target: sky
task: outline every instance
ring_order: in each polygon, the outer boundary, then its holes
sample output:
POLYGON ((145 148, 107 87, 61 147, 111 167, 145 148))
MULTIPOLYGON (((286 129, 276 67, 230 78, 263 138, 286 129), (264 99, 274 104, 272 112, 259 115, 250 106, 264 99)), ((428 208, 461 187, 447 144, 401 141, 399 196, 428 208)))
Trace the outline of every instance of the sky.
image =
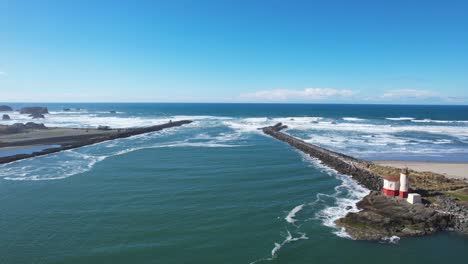
POLYGON ((274 0, 200 0, 134 1, 94 0, 0 0, 0 101, 5 102, 230 102, 293 103, 382 103, 405 104, 468 104, 468 1, 394 0, 383 1, 339 0, 316 1, 274 0))

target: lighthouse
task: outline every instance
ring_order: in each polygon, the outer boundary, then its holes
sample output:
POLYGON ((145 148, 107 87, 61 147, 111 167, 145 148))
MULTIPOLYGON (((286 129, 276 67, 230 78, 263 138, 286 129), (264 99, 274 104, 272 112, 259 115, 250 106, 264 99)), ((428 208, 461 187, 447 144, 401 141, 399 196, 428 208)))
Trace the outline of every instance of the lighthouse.
POLYGON ((384 179, 383 187, 382 191, 384 195, 390 196, 394 197, 399 195, 400 185, 400 177, 396 176, 397 175, 393 175, 391 176, 385 176, 384 179))
POLYGON ((399 191, 399 197, 402 198, 406 198, 408 197, 409 183, 408 178, 409 172, 407 168, 403 170, 402 170, 400 174, 400 181, 399 179, 400 184, 399 191))

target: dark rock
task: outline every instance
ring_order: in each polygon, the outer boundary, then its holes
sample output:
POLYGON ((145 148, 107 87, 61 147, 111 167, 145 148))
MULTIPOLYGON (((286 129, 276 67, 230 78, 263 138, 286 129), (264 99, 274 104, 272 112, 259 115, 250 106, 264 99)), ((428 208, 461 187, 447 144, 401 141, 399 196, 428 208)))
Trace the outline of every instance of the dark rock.
POLYGON ((44 124, 40 123, 39 124, 37 123, 32 122, 28 122, 25 124, 25 128, 28 129, 47 129, 47 128, 44 124))
POLYGON ((42 119, 46 117, 42 114, 38 113, 35 113, 28 115, 34 119, 38 119, 42 118, 42 119))
POLYGON ((47 107, 24 107, 19 110, 21 114, 47 114, 49 113, 47 107))
POLYGON ((2 120, 10 120, 11 119, 9 115, 5 114, 2 116, 2 120))
POLYGON ((26 129, 25 125, 22 123, 15 123, 15 124, 8 126, 4 129, 4 133, 9 133, 7 134, 14 133, 20 133, 25 131, 26 129))
POLYGON ((109 126, 104 126, 100 125, 100 127, 99 125, 97 129, 100 130, 111 130, 111 127, 109 126))
POLYGON ((346 206, 345 210, 346 209, 347 210, 351 210, 352 208, 352 206, 346 206))
POLYGON ((110 111, 109 112, 109 113, 114 114, 116 113, 116 111, 112 110, 110 111))
POLYGON ((276 131, 280 131, 280 130, 288 128, 285 124, 284 126, 281 122, 271 127, 271 128, 276 131))
POLYGON ((64 107, 63 111, 67 112, 72 110, 69 108, 65 108, 64 107))
POLYGON ((458 200, 453 198, 446 195, 440 195, 436 197, 436 208, 439 208, 453 215, 453 219, 452 217, 453 228, 461 233, 468 234, 468 209, 466 203, 462 203, 458 200))
POLYGON ((13 111, 13 110, 10 106, 4 105, 0 105, 0 111, 13 111))
POLYGON ((451 215, 438 212, 431 208, 428 208, 421 204, 409 204, 406 200, 382 195, 380 192, 371 192, 368 196, 364 197, 357 205, 362 211, 355 213, 349 213, 343 218, 337 220, 336 224, 341 227, 344 227, 347 233, 355 239, 362 240, 378 240, 396 235, 400 237, 407 236, 420 236, 434 233, 438 231, 444 230, 451 225, 451 215))

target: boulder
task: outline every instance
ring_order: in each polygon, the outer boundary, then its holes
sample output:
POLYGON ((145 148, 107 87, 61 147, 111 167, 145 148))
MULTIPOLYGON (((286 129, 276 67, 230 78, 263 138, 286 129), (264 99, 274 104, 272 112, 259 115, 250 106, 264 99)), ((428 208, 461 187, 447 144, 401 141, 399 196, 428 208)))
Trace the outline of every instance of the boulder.
POLYGON ((4 133, 19 133, 24 132, 26 128, 24 124, 22 123, 16 123, 14 124, 9 126, 4 129, 4 133))
POLYGON ((36 114, 48 114, 48 108, 46 107, 24 107, 19 110, 21 114, 31 114, 29 115, 36 114))
POLYGON ((111 110, 110 112, 109 110, 109 113, 114 114, 117 112, 115 110, 111 110))
POLYGON ((0 111, 13 111, 13 110, 10 106, 4 105, 0 105, 0 111))
POLYGON ((32 113, 31 115, 30 113, 30 117, 34 118, 32 119, 37 119, 42 118, 42 119, 46 117, 42 114, 38 113, 32 113))
POLYGON ((40 123, 28 122, 25 124, 25 128, 28 129, 47 129, 47 128, 44 124, 40 123))
POLYGON ((99 125, 97 129, 100 130, 111 130, 110 126, 107 126, 99 125))
POLYGON ((5 114, 2 116, 2 120, 10 120, 11 119, 9 115, 5 114))
POLYGON ((69 108, 65 108, 64 107, 63 111, 67 112, 72 110, 69 108))

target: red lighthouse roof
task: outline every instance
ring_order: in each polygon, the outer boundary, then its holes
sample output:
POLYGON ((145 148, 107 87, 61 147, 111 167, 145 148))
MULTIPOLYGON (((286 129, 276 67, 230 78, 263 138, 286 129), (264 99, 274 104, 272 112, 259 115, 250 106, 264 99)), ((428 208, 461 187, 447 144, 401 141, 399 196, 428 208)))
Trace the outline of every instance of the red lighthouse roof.
POLYGON ((400 176, 398 175, 385 175, 384 178, 385 179, 389 181, 393 181, 396 182, 400 180, 400 176))

